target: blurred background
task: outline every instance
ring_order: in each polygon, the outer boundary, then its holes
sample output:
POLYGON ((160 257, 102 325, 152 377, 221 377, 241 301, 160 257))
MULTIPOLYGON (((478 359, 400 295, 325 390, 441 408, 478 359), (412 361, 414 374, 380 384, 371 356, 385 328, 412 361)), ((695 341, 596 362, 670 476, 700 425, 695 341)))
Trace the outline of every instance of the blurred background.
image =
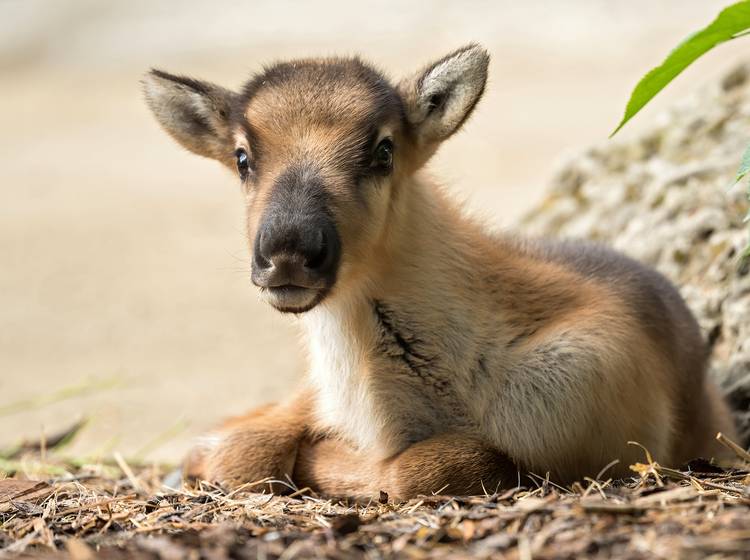
MULTIPOLYGON (((70 453, 97 455, 117 450, 130 457, 177 461, 193 437, 225 417, 286 394, 306 369, 294 321, 262 304, 250 282, 241 197, 236 178, 215 163, 186 153, 160 131, 142 101, 139 79, 150 66, 192 75, 236 88, 264 63, 289 57, 359 53, 396 78, 467 42, 478 41, 492 52, 490 87, 465 130, 443 147, 429 168, 492 224, 506 229, 540 199, 557 160, 606 139, 618 121, 633 85, 649 68, 659 63, 679 40, 709 22, 725 4, 725 0, 431 1, 328 2, 226 1, 203 2, 0 0, 0 424, 0 447, 57 430, 84 416, 91 420, 70 453)), ((679 79, 621 133, 625 139, 648 127, 657 113, 696 88, 696 75, 711 80, 739 60, 748 44, 739 42, 706 57, 679 79)))

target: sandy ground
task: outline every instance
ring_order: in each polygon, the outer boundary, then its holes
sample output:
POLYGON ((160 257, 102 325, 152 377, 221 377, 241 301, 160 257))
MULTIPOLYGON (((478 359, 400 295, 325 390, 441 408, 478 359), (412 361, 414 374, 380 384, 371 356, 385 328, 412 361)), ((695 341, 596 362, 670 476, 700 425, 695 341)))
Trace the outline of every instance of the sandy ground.
MULTIPOLYGON (((611 1, 379 2, 363 7, 340 1, 323 3, 251 2, 132 2, 0 0, 0 434, 0 445, 35 436, 84 415, 92 420, 74 452, 106 453, 112 450, 176 460, 192 438, 224 416, 285 395, 306 368, 293 322, 261 304, 249 282, 241 199, 235 179, 214 163, 184 153, 158 129, 141 100, 138 79, 149 66, 193 74, 236 88, 259 65, 274 59, 315 54, 361 53, 396 77, 468 41, 481 41, 493 53, 490 90, 469 125, 437 155, 431 170, 498 227, 506 227, 538 200, 558 158, 605 139, 619 118, 631 86, 685 35, 710 20, 726 2, 717 0, 611 1), (117 385, 58 403, 28 403, 15 413, 7 407, 22 400, 53 396, 64 387, 101 382, 117 385)), ((631 136, 647 125, 657 111, 733 64, 749 43, 726 46, 697 65, 623 133, 631 136)))

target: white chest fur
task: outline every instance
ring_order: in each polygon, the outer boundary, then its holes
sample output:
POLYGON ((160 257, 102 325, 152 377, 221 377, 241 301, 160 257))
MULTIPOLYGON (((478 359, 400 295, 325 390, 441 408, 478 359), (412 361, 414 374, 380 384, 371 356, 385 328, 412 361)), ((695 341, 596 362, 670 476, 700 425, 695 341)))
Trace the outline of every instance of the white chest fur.
POLYGON ((358 301, 330 302, 309 312, 304 319, 307 328, 311 363, 311 381, 317 393, 316 412, 320 427, 334 431, 371 453, 389 455, 416 441, 426 438, 444 429, 466 425, 469 419, 461 398, 466 391, 458 391, 454 384, 455 380, 469 377, 456 372, 466 368, 431 341, 424 330, 414 331, 414 321, 404 316, 396 316, 394 309, 406 307, 402 305, 390 306, 381 302, 362 298, 358 301))
POLYGON ((387 437, 383 434, 386 422, 380 416, 373 399, 370 371, 372 366, 371 359, 377 336, 376 326, 370 308, 356 301, 338 301, 334 304, 322 305, 308 313, 305 318, 311 362, 310 378, 317 393, 317 417, 322 426, 339 432, 363 449, 376 450, 387 437))

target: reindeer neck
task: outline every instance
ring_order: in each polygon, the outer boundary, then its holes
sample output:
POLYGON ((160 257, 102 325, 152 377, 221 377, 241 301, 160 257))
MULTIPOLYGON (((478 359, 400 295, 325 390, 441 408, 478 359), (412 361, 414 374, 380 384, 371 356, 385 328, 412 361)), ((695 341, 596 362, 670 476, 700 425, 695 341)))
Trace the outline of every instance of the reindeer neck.
MULTIPOLYGON (((416 182, 398 201, 385 236, 383 252, 378 257, 379 265, 360 285, 335 294, 304 316, 311 359, 311 380, 319 395, 318 411, 322 424, 342 431, 361 446, 391 452, 407 438, 419 437, 424 434, 399 434, 392 431, 392 426, 405 424, 392 421, 396 407, 383 407, 374 396, 382 393, 382 387, 394 387, 403 382, 417 387, 417 391, 425 398, 439 397, 450 389, 444 379, 433 375, 455 360, 445 347, 444 340, 456 336, 452 330, 470 319, 459 315, 467 311, 451 302, 452 292, 466 282, 467 249, 472 241, 462 236, 468 231, 462 224, 460 214, 441 193, 426 191, 432 186, 416 182)), ((430 430, 427 417, 421 425, 430 430)), ((403 410, 411 409, 404 403, 403 410)))
POLYGON ((404 317, 429 315, 435 317, 445 305, 446 290, 460 289, 459 284, 472 281, 466 270, 473 265, 480 269, 481 254, 474 255, 472 249, 476 249, 476 236, 479 231, 475 224, 464 218, 456 204, 435 185, 419 180, 412 180, 407 186, 402 184, 378 248, 358 281, 331 295, 329 299, 311 313, 317 319, 310 323, 317 324, 322 317, 352 329, 352 336, 356 336, 358 325, 377 315, 377 307, 398 307, 398 314, 404 317))

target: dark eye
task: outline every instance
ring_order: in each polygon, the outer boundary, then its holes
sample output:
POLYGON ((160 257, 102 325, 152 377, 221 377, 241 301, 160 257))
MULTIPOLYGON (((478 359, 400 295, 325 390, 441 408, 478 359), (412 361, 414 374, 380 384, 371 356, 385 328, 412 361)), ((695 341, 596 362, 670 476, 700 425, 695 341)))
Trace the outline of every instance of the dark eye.
POLYGON ((247 177, 250 169, 249 162, 248 154, 244 149, 240 148, 235 151, 237 169, 240 177, 244 181, 247 177))
POLYGON ((373 166, 383 170, 390 170, 393 163, 393 156, 394 146, 392 140, 389 138, 385 138, 380 141, 375 150, 373 161, 373 166))

